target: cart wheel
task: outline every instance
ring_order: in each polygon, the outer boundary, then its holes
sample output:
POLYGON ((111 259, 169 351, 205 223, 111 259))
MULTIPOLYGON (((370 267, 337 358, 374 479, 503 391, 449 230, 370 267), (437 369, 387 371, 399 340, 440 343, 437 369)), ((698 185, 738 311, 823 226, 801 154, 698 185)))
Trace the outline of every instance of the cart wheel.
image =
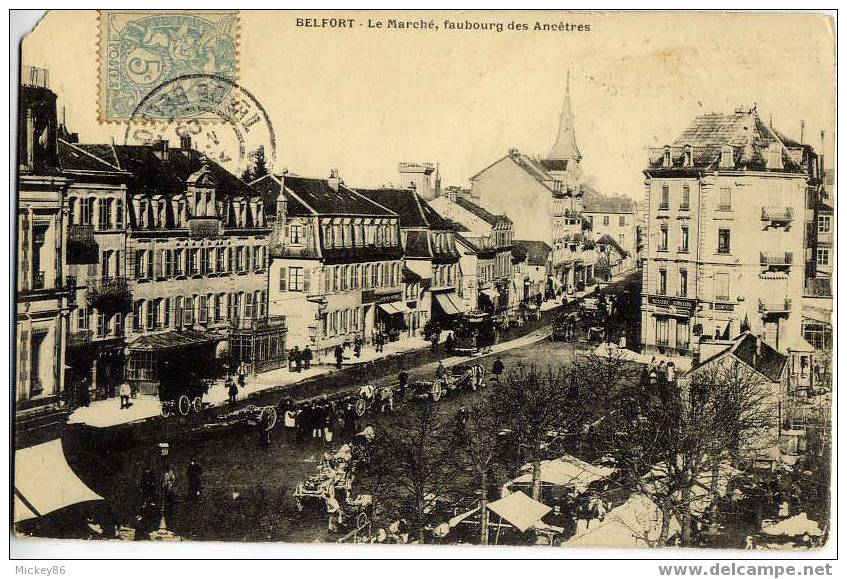
POLYGON ((355 409, 357 417, 363 417, 367 410, 367 401, 363 398, 358 398, 355 403, 355 409))
POLYGON ((178 400, 178 411, 181 416, 186 416, 190 413, 191 407, 191 402, 189 398, 185 395, 181 395, 178 400))
POLYGON ((443 389, 442 385, 440 381, 435 381, 432 386, 430 393, 430 397, 433 402, 438 402, 441 398, 443 394, 443 389))
POLYGON ((296 498, 295 505, 298 512, 303 512, 304 508, 304 506, 301 500, 296 498))
POLYGON ((273 429, 277 421, 278 414, 277 413, 276 408, 272 406, 268 406, 263 408, 260 416, 260 421, 265 421, 265 431, 269 431, 273 429))
POLYGON ((366 513, 365 512, 361 512, 357 515, 356 520, 356 528, 361 528, 368 524, 368 517, 366 513))
POLYGON ((192 408, 194 412, 199 413, 201 412, 203 407, 202 403, 202 399, 199 395, 192 400, 192 408))

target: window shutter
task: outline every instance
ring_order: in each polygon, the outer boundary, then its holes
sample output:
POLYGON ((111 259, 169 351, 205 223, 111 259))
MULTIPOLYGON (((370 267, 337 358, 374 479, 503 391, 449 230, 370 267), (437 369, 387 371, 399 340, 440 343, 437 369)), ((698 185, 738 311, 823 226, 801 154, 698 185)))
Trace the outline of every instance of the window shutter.
POLYGON ((308 295, 310 291, 310 275, 311 271, 308 267, 304 268, 303 275, 303 291, 308 295))
POLYGON ((283 292, 287 291, 287 268, 283 267, 278 271, 280 271, 279 284, 279 292, 283 292))
POLYGON ((163 278, 164 276, 163 274, 164 250, 158 251, 158 258, 156 261, 156 278, 163 278))
POLYGON ((29 332, 23 329, 20 333, 20 342, 21 346, 20 349, 19 364, 18 364, 20 376, 19 382, 22 384, 26 383, 26 377, 28 368, 29 348, 29 332))

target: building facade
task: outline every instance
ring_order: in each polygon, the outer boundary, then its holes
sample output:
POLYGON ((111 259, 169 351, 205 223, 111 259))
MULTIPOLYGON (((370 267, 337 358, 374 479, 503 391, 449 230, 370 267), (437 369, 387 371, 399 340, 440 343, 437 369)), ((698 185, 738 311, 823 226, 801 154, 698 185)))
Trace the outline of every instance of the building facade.
POLYGON ((269 275, 270 291, 270 313, 287 317, 290 344, 302 348, 308 345, 319 353, 327 353, 339 345, 352 344, 357 335, 370 344, 377 330, 396 340, 407 330, 405 318, 408 309, 404 301, 403 255, 398 215, 345 185, 334 170, 328 179, 307 178, 288 174, 266 176, 252 183, 267 201, 277 203, 278 224, 273 236, 282 236, 282 242, 273 242, 269 275), (284 227, 278 220, 284 215, 284 227))
POLYGON ((268 237, 272 226, 266 219, 261 196, 238 178, 190 147, 190 141, 184 138, 179 149, 164 141, 139 146, 60 143, 62 168, 74 181, 68 193, 69 236, 68 266, 76 282, 76 306, 71 316, 69 343, 75 355, 68 366, 75 379, 93 399, 114 396, 120 382, 126 378, 140 393, 158 393, 160 367, 180 364, 185 358, 206 359, 212 365, 227 357, 232 364, 244 362, 255 373, 285 364, 285 324, 283 319, 267 316, 268 237))
POLYGON ((19 153, 17 188, 17 253, 18 273, 16 283, 16 372, 14 386, 16 418, 25 420, 28 415, 60 412, 65 402, 65 366, 68 317, 75 295, 65 270, 67 223, 64 201, 70 181, 60 173, 58 158, 56 95, 50 90, 47 70, 25 67, 22 71, 20 92, 19 153))
POLYGON ((607 234, 628 254, 635 255, 637 251, 636 226, 637 217, 636 204, 633 200, 623 196, 605 196, 589 188, 585 191, 583 215, 591 226, 591 231, 595 242, 607 234))
POLYGON ((510 149, 508 153, 470 178, 471 188, 469 199, 495 213, 507 213, 514 224, 515 235, 520 239, 544 242, 551 246, 553 273, 551 280, 555 291, 571 292, 583 288, 587 280, 593 277, 593 246, 587 233, 588 225, 583 216, 583 195, 586 187, 581 164, 582 156, 577 145, 568 81, 555 142, 545 157, 537 158, 522 153, 516 149, 510 149))
POLYGON ((428 204, 444 219, 461 227, 454 235, 460 257, 459 263, 462 289, 460 295, 465 311, 479 311, 493 314, 506 312, 517 306, 517 297, 512 290, 513 271, 512 252, 514 237, 512 220, 504 214, 495 215, 465 197, 454 197, 442 195, 428 204))
POLYGON ((748 329, 782 352, 801 339, 800 324, 804 278, 802 252, 804 245, 803 219, 809 175, 806 168, 794 159, 776 133, 760 119, 755 109, 698 116, 672 145, 651 151, 649 168, 645 170, 645 213, 642 321, 642 342, 646 350, 687 355, 697 350, 703 338, 730 339, 748 329))

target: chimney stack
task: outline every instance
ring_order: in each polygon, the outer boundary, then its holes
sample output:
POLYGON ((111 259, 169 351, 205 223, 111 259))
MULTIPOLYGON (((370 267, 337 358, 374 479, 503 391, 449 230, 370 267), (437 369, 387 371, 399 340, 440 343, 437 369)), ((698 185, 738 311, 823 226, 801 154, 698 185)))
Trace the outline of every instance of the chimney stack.
POLYGON ((800 123, 800 143, 801 145, 805 144, 805 139, 804 141, 805 133, 805 120, 801 120, 800 123))
POLYGON ((167 139, 158 139, 152 143, 152 148, 155 156, 160 159, 166 161, 168 158, 169 143, 167 139))
POLYGON ((180 148, 185 152, 190 150, 192 145, 192 141, 190 135, 186 133, 180 135, 180 148))
POLYGON ((332 190, 337 192, 339 189, 339 187, 342 182, 339 176, 339 173, 337 169, 331 169, 329 178, 328 179, 328 185, 332 190))

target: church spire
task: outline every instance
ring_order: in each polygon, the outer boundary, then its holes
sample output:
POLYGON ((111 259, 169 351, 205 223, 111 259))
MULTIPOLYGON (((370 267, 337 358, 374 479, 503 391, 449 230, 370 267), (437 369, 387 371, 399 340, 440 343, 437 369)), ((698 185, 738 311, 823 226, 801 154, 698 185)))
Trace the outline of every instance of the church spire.
POLYGON ((548 160, 565 160, 576 159, 578 162, 581 158, 581 154, 578 148, 575 135, 573 114, 571 109, 570 94, 570 72, 568 68, 564 101, 559 123, 559 127, 555 143, 548 154, 548 160))

